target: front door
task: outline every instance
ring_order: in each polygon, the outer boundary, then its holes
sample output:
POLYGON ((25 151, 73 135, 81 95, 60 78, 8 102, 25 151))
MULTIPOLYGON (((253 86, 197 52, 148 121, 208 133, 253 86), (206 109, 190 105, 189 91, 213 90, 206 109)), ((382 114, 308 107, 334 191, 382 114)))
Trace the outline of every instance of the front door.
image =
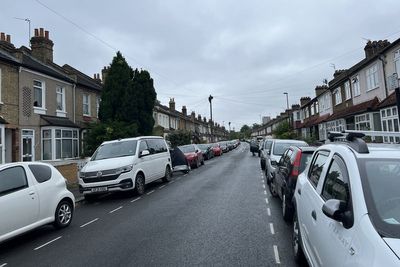
POLYGON ((34 131, 32 130, 22 130, 22 161, 34 161, 34 131))

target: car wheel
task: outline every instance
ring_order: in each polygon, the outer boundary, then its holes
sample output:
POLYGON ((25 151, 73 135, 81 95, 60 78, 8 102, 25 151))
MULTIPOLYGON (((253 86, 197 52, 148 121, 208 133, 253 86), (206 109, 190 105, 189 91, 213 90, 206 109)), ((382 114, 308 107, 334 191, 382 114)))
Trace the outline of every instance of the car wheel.
POLYGON ((165 172, 165 176, 161 179, 165 182, 169 182, 171 180, 172 174, 171 170, 169 166, 167 166, 165 172))
POLYGON ((273 197, 277 197, 276 187, 274 183, 274 181, 270 180, 270 183, 268 184, 269 190, 271 194, 273 197))
POLYGON ((204 165, 205 163, 204 158, 201 162, 201 165, 204 165))
POLYGON ((73 207, 71 203, 69 201, 63 200, 58 205, 55 212, 55 216, 54 225, 55 227, 60 229, 66 227, 71 223, 73 214, 73 207))
POLYGON ((305 257, 301 246, 301 233, 299 224, 298 219, 297 213, 295 211, 294 216, 293 225, 292 242, 292 246, 294 257, 296 262, 300 263, 305 261, 305 257))
POLYGON ((145 180, 143 175, 139 173, 140 174, 137 174, 135 181, 135 192, 139 195, 143 195, 145 191, 145 180))
POLYGON ((282 212, 283 218, 286 222, 290 222, 292 220, 293 216, 293 212, 289 205, 288 206, 287 200, 288 202, 286 190, 284 190, 282 194, 282 212))
POLYGON ((261 162, 261 169, 264 170, 265 170, 265 163, 261 162))

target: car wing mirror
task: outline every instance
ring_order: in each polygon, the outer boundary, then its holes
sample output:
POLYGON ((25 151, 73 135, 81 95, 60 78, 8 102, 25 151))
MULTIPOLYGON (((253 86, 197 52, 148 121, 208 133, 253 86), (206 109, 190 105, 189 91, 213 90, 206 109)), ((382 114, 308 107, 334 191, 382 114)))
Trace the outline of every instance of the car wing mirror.
POLYGON ((322 208, 323 213, 328 217, 339 222, 341 222, 346 229, 350 228, 353 224, 353 219, 352 212, 347 210, 347 203, 344 201, 336 199, 331 199, 327 201, 326 201, 322 208))
POLYGON ((150 153, 150 151, 148 150, 143 150, 143 152, 142 150, 139 156, 139 157, 143 157, 149 155, 150 153))

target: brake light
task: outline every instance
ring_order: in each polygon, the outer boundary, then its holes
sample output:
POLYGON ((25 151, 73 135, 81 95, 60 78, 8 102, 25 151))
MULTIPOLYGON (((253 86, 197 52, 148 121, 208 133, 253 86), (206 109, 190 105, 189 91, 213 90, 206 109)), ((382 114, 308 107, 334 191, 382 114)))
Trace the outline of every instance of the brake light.
POLYGON ((295 159, 294 162, 291 174, 291 176, 297 176, 299 175, 299 171, 300 167, 301 159, 302 152, 300 150, 297 154, 295 159))

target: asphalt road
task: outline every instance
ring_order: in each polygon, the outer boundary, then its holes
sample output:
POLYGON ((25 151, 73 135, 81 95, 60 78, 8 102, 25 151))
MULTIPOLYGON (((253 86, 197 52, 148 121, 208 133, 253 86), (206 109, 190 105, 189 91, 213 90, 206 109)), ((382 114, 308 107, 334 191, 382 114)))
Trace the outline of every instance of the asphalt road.
POLYGON ((177 173, 170 183, 155 182, 147 186, 146 194, 140 197, 121 194, 105 196, 93 203, 78 203, 72 223, 67 229, 54 230, 52 226, 46 226, 11 240, 0 245, 0 267, 11 266, 202 266, 297 266, 293 259, 291 247, 291 227, 282 220, 280 202, 270 196, 261 171, 258 157, 251 156, 247 143, 243 144, 236 149, 217 158, 207 161, 205 165, 185 175, 177 173))

